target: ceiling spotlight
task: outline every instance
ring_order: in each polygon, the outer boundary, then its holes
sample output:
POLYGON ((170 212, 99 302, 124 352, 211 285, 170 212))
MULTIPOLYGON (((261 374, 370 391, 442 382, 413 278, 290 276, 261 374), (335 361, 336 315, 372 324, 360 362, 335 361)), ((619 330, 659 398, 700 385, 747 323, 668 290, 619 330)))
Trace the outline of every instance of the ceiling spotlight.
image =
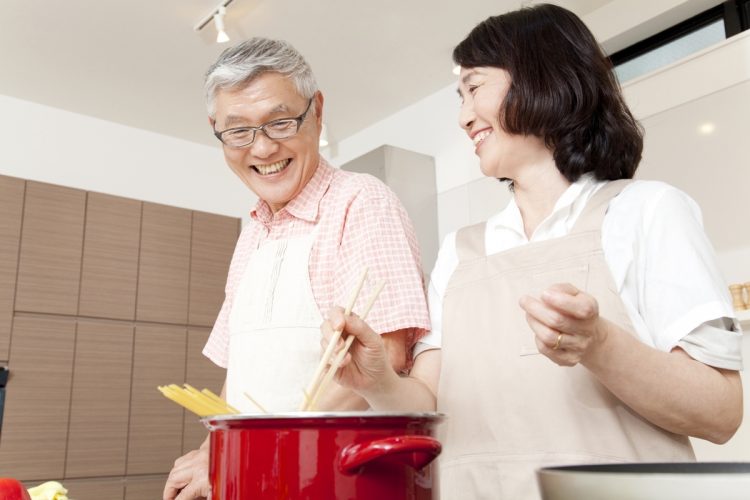
POLYGON ((213 18, 217 32, 216 43, 224 43, 230 40, 229 36, 226 34, 224 24, 224 17, 226 13, 226 7, 220 6, 217 11, 213 18))
POLYGON ((230 39, 225 30, 224 20, 226 12, 226 6, 230 4, 234 0, 223 0, 220 4, 208 13, 194 28, 195 32, 201 30, 213 20, 217 33, 216 43, 224 43, 230 40, 230 39))
POLYGON ((459 75, 461 70, 461 66, 459 65, 455 65, 452 71, 454 75, 459 75))
POLYGON ((322 128, 319 140, 319 146, 322 147, 327 147, 329 144, 327 132, 327 125, 324 123, 322 126, 322 128))
POLYGON ((698 127, 699 134, 700 133, 704 135, 710 135, 716 130, 716 126, 714 123, 710 122, 706 122, 702 124, 698 127))

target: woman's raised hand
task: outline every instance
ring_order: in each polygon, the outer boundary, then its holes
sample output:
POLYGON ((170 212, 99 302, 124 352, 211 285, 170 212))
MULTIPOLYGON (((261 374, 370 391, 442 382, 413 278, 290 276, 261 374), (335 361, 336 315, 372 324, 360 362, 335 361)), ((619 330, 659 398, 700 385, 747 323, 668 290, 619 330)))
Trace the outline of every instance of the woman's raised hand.
POLYGON ((568 283, 553 285, 541 293, 540 300, 527 295, 520 299, 519 304, 526 313, 527 322, 536 336, 536 345, 540 352, 559 365, 564 366, 572 366, 585 361, 588 357, 596 355, 606 339, 609 323, 599 316, 598 302, 594 297, 580 290, 568 283))

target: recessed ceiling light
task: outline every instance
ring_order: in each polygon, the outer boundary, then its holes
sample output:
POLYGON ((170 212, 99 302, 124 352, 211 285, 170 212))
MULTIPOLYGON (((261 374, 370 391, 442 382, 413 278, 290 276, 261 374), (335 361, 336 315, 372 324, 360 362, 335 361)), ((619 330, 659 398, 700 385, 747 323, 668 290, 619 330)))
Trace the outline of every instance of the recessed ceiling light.
POLYGON ((702 124, 698 127, 698 129, 699 133, 705 135, 709 135, 713 134, 716 129, 716 127, 714 123, 710 122, 706 122, 702 124))
POLYGON ((460 65, 455 65, 452 71, 454 75, 459 75, 460 73, 461 68, 460 65))

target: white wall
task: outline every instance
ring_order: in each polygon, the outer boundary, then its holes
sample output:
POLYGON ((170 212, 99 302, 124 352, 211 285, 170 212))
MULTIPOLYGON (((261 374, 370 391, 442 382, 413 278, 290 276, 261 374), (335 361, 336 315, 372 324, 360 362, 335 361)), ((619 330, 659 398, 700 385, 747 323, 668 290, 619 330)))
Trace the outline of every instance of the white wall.
POLYGON ((244 217, 257 199, 235 176, 226 165, 220 148, 214 148, 49 107, 0 95, 0 138, 0 174, 46 182, 93 191, 236 217, 244 217))

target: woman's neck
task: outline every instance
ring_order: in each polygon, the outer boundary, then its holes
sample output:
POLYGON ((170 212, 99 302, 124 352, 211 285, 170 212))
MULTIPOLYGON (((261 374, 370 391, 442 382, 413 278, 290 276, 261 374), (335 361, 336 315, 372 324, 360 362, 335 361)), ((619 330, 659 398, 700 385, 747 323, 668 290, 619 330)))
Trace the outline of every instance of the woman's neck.
POLYGON ((525 234, 529 240, 538 226, 546 217, 550 215, 558 199, 571 184, 558 170, 551 154, 548 157, 527 165, 520 169, 520 175, 513 179, 514 197, 523 221, 525 234))

